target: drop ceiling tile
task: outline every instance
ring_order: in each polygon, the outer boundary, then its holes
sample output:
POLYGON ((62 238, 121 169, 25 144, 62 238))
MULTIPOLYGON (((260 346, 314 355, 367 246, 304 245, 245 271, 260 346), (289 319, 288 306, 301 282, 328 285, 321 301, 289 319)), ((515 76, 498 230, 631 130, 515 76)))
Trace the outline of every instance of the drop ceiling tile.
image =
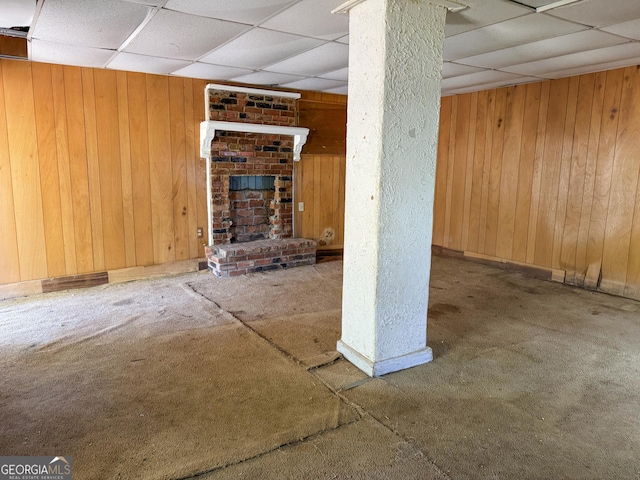
POLYGON ((447 62, 443 62, 442 75, 443 78, 448 78, 478 72, 483 70, 482 68, 478 68, 473 66, 463 65, 455 63, 447 62))
POLYGON ((122 0, 131 3, 133 3, 151 6, 156 7, 161 5, 164 4, 165 0, 122 0))
POLYGON ((512 79, 499 81, 486 84, 475 85, 458 89, 447 90, 442 92, 443 95, 448 95, 461 94, 498 88, 508 86, 537 82, 541 81, 541 79, 534 77, 520 77, 512 79))
POLYGON ((640 65, 640 56, 639 56, 621 60, 575 68, 562 70, 545 74, 546 77, 554 79, 591 73, 632 66, 640 65))
POLYGON ((625 43, 627 40, 618 36, 595 30, 588 30, 543 40, 495 51, 475 56, 459 59, 458 61, 465 64, 486 68, 499 69, 506 66, 519 64, 587 50, 625 43))
POLYGON ((10 28, 18 26, 29 26, 32 21, 36 7, 36 4, 35 0, 8 0, 10 1, 5 1, 2 7, 2 18, 0 18, 0 28, 10 28))
POLYGON ((257 69, 318 46, 324 42, 320 40, 257 28, 245 33, 201 58, 201 62, 257 69))
POLYGON ((316 76, 320 74, 337 70, 348 66, 348 54, 349 46, 336 43, 326 43, 326 44, 264 68, 264 70, 282 73, 294 74, 306 76, 316 76))
POLYGON ((576 53, 523 64, 505 67, 501 70, 509 72, 518 73, 524 75, 534 75, 539 76, 550 72, 554 72, 615 61, 619 61, 640 56, 640 43, 628 43, 584 52, 576 53))
POLYGON ((348 15, 331 14, 331 10, 341 5, 345 0, 302 0, 265 22, 260 26, 270 29, 330 40, 334 40, 348 34, 348 15))
POLYGON ((160 10, 123 51, 153 56, 187 60, 195 60, 249 28, 245 25, 165 10, 160 10))
POLYGON ((640 18, 626 22, 617 24, 602 28, 602 30, 616 34, 631 39, 640 40, 640 18))
POLYGON ((441 89, 449 91, 486 84, 491 84, 504 81, 508 83, 522 76, 510 73, 487 70, 485 71, 450 78, 442 80, 441 89))
POLYGON ((47 0, 43 4, 32 34, 33 38, 54 43, 67 44, 89 47, 117 49, 141 23, 152 9, 146 6, 125 2, 106 2, 102 0, 90 0, 79 2, 71 2, 63 0, 47 0))
POLYGON ((120 52, 106 67, 110 69, 139 72, 158 74, 167 74, 188 64, 189 62, 181 60, 170 59, 120 52))
POLYGON ((202 63, 197 62, 180 69, 170 72, 174 75, 191 78, 226 80, 235 77, 251 73, 252 70, 240 68, 202 63))
POLYGON ((260 71, 249 74, 232 78, 232 80, 237 82, 260 85, 279 85, 299 80, 306 78, 301 76, 261 71, 260 71))
POLYGON ((640 18, 640 2, 636 0, 591 0, 561 7, 548 11, 550 15, 583 24, 593 26, 605 26, 623 22, 634 19, 640 18))
POLYGON ((463 3, 469 6, 469 8, 456 12, 450 12, 447 14, 445 27, 445 36, 452 36, 492 24, 507 20, 530 13, 532 9, 501 0, 464 0, 463 3))
POLYGON ((585 27, 541 14, 531 14, 450 37, 445 40, 444 51, 443 55, 445 60, 455 60, 536 41, 568 34, 587 29, 585 27))
POLYGON ((346 67, 335 71, 329 72, 319 75, 319 77, 327 79, 344 81, 345 83, 348 79, 348 67, 346 67))
POLYGON ((293 89, 302 90, 324 91, 328 89, 337 88, 346 86, 346 82, 337 81, 318 78, 306 78, 308 79, 299 80, 294 82, 288 83, 281 85, 284 87, 293 89))
POLYGON ((227 0, 170 0, 166 3, 165 8, 195 15, 232 21, 253 25, 259 23, 295 2, 292 0, 235 0, 231 1, 227 0))
POLYGON ((348 95, 348 87, 347 85, 339 87, 325 90, 324 91, 324 92, 342 95, 348 95))
POLYGON ((100 49, 89 47, 84 47, 68 45, 62 45, 48 42, 36 39, 33 39, 29 44, 29 60, 39 62, 100 68, 104 66, 109 59, 115 52, 111 50, 100 49))

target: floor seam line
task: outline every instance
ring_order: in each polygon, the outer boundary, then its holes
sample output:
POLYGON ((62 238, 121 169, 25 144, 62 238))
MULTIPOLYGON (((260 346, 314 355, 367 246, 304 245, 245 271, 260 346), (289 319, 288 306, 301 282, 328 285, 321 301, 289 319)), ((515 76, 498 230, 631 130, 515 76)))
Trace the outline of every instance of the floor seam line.
POLYGON ((281 444, 275 447, 250 457, 215 467, 211 469, 188 476, 175 478, 174 480, 187 480, 196 479, 223 469, 243 464, 249 461, 260 458, 264 456, 279 450, 284 447, 294 446, 300 444, 306 443, 314 438, 350 425, 358 422, 363 418, 359 417, 355 419, 338 425, 332 428, 327 428, 323 430, 289 442, 281 444))

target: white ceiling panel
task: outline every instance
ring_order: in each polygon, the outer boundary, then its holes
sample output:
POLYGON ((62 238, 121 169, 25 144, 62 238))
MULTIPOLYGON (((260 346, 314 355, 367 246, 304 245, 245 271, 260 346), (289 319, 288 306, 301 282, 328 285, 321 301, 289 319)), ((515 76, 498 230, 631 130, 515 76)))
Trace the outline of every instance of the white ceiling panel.
POLYGON ((629 59, 640 56, 640 43, 625 43, 627 44, 613 46, 591 51, 576 53, 518 65, 504 67, 503 70, 524 75, 533 75, 540 76, 550 72, 554 72, 604 63, 629 59))
POLYGON ((504 81, 508 83, 513 81, 522 75, 496 71, 487 70, 479 72, 441 80, 441 90, 452 90, 470 87, 477 85, 491 84, 504 81))
POLYGON ((445 60, 455 60, 485 53, 500 49, 516 46, 544 39, 564 35, 586 29, 586 27, 547 16, 543 14, 530 14, 524 16, 447 38, 445 42, 443 55, 445 60))
POLYGON ((188 64, 188 61, 149 56, 120 52, 106 67, 111 69, 159 74, 168 74, 188 64))
POLYGON ((330 40, 334 40, 348 34, 348 15, 331 14, 331 10, 342 4, 345 0, 303 0, 261 24, 265 28, 330 40))
POLYGON ((477 87, 476 85, 457 89, 445 90, 442 91, 443 95, 451 95, 468 93, 480 90, 486 90, 508 86, 517 85, 535 82, 539 82, 541 80, 536 77, 517 77, 517 78, 488 83, 477 87))
POLYGON ((640 18, 640 1, 636 0, 589 0, 551 10, 548 13, 554 16, 591 26, 605 26, 613 24, 620 23, 633 19, 640 18))
POLYGON ((202 63, 197 62, 182 68, 171 72, 174 75, 191 78, 226 80, 236 77, 252 73, 252 70, 240 68, 202 63))
POLYGON ((89 47, 84 47, 69 45, 62 45, 34 39, 29 44, 29 57, 32 61, 59 64, 100 68, 105 64, 114 53, 114 51, 89 47))
POLYGON ((469 65, 486 68, 498 69, 510 65, 515 65, 583 51, 586 44, 593 48, 598 48, 625 43, 629 40, 597 30, 587 30, 580 32, 521 45, 466 58, 459 59, 458 62, 469 65))
POLYGON ((325 92, 343 95, 347 95, 348 93, 348 86, 345 85, 345 86, 324 90, 325 92))
POLYGON ((533 10, 504 0, 465 0, 462 2, 470 8, 456 12, 448 12, 445 29, 445 36, 452 36, 492 24, 510 19, 530 13, 533 10))
POLYGON ((124 50, 128 52, 167 58, 190 60, 195 60, 249 28, 245 25, 165 10, 160 10, 124 50))
POLYGON ((253 25, 260 23, 286 7, 295 3, 295 0, 211 0, 204 1, 199 0, 168 0, 165 6, 165 8, 195 15, 226 20, 253 25))
POLYGON ((616 34, 631 39, 640 40, 640 19, 635 19, 630 21, 618 24, 607 26, 609 27, 603 27, 602 30, 616 34))
POLYGON ((324 73, 334 71, 348 66, 348 52, 349 48, 347 45, 335 43, 328 43, 321 46, 264 68, 264 70, 282 73, 294 74, 308 76, 317 76, 324 73))
POLYGON ((146 17, 152 9, 146 6, 125 2, 106 2, 102 0, 88 0, 80 2, 73 2, 62 0, 47 0, 43 4, 37 21, 32 33, 32 37, 49 42, 87 47, 106 48, 117 49, 146 17))
POLYGON ((36 6, 36 0, 4 0, 2 7, 2 15, 0 19, 0 28, 9 28, 19 26, 28 26, 31 24, 34 14, 36 6))
POLYGON ((254 28, 201 58, 200 62, 256 69, 282 60, 322 44, 323 40, 314 39, 286 33, 276 32, 259 28, 254 28))
POLYGON ((322 74, 320 77, 327 79, 344 81, 345 83, 348 79, 348 67, 344 67, 346 68, 340 69, 335 71, 322 74))
POLYGON ((262 85, 280 85, 303 79, 306 77, 296 75, 292 75, 261 71, 260 71, 249 74, 232 78, 231 80, 243 83, 262 85))
POLYGON ((442 78, 448 78, 478 72, 484 69, 466 65, 461 65, 456 63, 448 62, 444 62, 442 70, 442 78))
POLYGON ((545 74, 545 77, 552 79, 560 78, 579 75, 598 72, 630 66, 640 65, 640 56, 632 58, 593 65, 592 65, 570 69, 565 69, 555 72, 545 74))
POLYGON ((337 88, 347 86, 346 82, 343 82, 334 80, 330 80, 319 78, 308 78, 298 81, 285 84, 282 86, 284 87, 293 89, 306 90, 325 91, 327 89, 337 88))
POLYGON ((161 5, 165 3, 166 0, 122 0, 126 2, 139 4, 151 6, 156 7, 161 5))

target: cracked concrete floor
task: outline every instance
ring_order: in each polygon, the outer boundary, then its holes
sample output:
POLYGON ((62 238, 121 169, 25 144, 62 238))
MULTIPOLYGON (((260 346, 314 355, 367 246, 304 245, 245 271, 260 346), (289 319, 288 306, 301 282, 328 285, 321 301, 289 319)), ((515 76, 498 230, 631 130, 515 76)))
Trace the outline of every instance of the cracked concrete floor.
POLYGON ((640 479, 640 353, 640 303, 563 286, 478 264, 435 257, 432 272, 428 341, 434 352, 433 363, 371 380, 334 352, 340 329, 341 262, 220 280, 203 273, 0 301, 0 455, 72 455, 76 479, 294 478, 298 479, 619 478, 640 479))

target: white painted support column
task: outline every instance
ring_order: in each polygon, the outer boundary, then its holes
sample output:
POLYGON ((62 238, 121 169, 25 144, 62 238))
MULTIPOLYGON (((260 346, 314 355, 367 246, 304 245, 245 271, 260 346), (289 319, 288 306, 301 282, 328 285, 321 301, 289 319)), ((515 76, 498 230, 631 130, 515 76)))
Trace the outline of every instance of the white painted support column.
POLYGON ((345 218, 344 273, 342 313, 342 337, 336 347, 347 359, 370 376, 377 376, 428 362, 432 359, 432 351, 426 344, 426 336, 437 146, 440 105, 440 85, 446 9, 438 0, 355 0, 350 7, 350 49, 345 218))

